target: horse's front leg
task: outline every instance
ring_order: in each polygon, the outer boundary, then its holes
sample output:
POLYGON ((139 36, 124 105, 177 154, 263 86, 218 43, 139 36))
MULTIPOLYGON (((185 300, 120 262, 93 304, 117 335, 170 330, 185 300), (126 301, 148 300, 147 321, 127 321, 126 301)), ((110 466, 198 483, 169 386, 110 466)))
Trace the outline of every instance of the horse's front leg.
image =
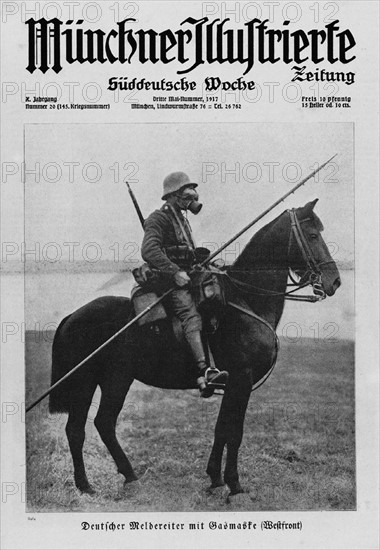
POLYGON ((224 482, 222 477, 221 470, 222 458, 224 449, 226 442, 225 435, 225 431, 223 428, 223 424, 220 411, 215 429, 215 434, 214 441, 211 453, 209 459, 206 471, 211 479, 211 483, 210 490, 221 486, 224 486, 224 482))
POLYGON ((250 396, 252 385, 252 379, 251 370, 248 369, 231 378, 225 397, 225 408, 226 420, 225 425, 226 431, 227 453, 226 463, 224 473, 224 479, 230 489, 230 494, 233 495, 244 492, 239 482, 238 465, 238 454, 242 439, 244 422, 246 411, 250 396))
POLYGON ((227 444, 227 456, 226 465, 224 473, 224 480, 230 488, 232 495, 243 492, 239 479, 237 465, 239 447, 242 441, 244 420, 247 407, 251 391, 252 383, 251 370, 247 370, 231 376, 223 398, 215 430, 215 438, 212 450, 208 464, 207 471, 211 478, 212 487, 223 485, 223 481, 221 475, 221 465, 224 446, 227 444))

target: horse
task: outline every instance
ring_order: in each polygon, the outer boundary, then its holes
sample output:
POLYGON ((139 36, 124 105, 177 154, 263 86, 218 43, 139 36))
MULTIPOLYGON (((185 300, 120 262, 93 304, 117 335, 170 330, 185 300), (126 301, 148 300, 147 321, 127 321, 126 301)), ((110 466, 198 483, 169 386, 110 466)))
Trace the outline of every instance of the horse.
MULTIPOLYGON (((227 485, 231 496, 245 492, 239 481, 238 454, 242 439, 244 419, 251 392, 257 383, 266 379, 276 360, 278 340, 275 331, 282 315, 287 294, 288 277, 297 278, 297 289, 312 283, 315 293, 332 297, 340 284, 339 272, 321 235, 323 225, 314 211, 317 199, 301 207, 285 211, 254 235, 232 265, 224 267, 224 275, 229 282, 226 286, 226 305, 217 330, 209 336, 209 344, 217 368, 229 371, 229 379, 224 391, 215 428, 213 444, 206 471, 211 480, 211 488, 227 485), (222 477, 222 459, 225 447, 227 451, 224 474, 222 477)), ((196 389, 197 371, 189 349, 176 338, 171 320, 164 320, 159 331, 135 325, 104 348, 50 394, 49 409, 51 413, 68 412, 66 433, 73 461, 75 486, 83 493, 95 493, 87 478, 83 456, 86 420, 95 390, 101 387, 101 400, 94 422, 102 440, 116 463, 117 469, 129 483, 137 479, 131 463, 120 445, 115 432, 117 420, 127 394, 134 379, 155 387, 171 389, 196 389)), ((91 301, 62 320, 55 333, 52 350, 52 385, 130 320, 134 314, 132 302, 125 296, 104 296, 91 301)))

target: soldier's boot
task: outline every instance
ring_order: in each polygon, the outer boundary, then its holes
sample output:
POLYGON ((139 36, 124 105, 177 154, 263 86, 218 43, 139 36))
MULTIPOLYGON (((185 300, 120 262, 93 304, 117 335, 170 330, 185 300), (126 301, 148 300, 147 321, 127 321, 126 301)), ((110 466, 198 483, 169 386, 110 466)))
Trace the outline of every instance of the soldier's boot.
POLYGON ((215 389, 223 389, 228 381, 228 371, 221 371, 214 366, 210 368, 207 365, 205 353, 201 337, 201 333, 197 331, 186 334, 186 338, 190 346, 194 358, 197 364, 199 371, 199 375, 197 379, 197 383, 201 397, 206 398, 211 397, 213 394, 215 389))

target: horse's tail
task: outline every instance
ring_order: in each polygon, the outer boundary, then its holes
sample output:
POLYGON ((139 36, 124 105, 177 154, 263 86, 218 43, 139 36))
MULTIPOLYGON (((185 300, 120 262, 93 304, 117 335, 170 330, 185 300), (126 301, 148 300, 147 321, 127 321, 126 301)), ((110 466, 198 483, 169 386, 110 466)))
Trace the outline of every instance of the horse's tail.
MULTIPOLYGON (((52 351, 52 362, 51 385, 54 384, 67 373, 67 354, 68 350, 63 341, 61 330, 65 322, 69 319, 70 315, 62 320, 58 327, 54 336, 52 351)), ((63 412, 69 412, 69 394, 67 384, 63 383, 50 393, 49 398, 49 412, 53 414, 63 412)))

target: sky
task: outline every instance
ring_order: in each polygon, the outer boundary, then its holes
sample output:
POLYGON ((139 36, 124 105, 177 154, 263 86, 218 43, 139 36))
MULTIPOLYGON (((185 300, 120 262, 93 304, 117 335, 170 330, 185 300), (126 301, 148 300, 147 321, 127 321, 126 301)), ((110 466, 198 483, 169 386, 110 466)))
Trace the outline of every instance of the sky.
POLYGON ((25 127, 25 155, 27 171, 37 170, 38 175, 27 172, 25 186, 25 238, 27 245, 38 242, 42 248, 48 243, 57 243, 63 252, 61 260, 69 259, 69 247, 65 242, 77 243, 73 259, 83 260, 82 250, 91 242, 95 242, 101 251, 101 259, 113 259, 116 247, 126 247, 126 256, 139 257, 142 231, 124 182, 128 178, 145 216, 161 206, 162 181, 172 171, 184 171, 199 185, 198 190, 204 206, 199 216, 189 215, 197 245, 209 242, 219 245, 238 231, 316 168, 335 154, 334 163, 321 171, 317 180, 311 179, 232 246, 235 251, 241 249, 256 229, 270 221, 286 208, 301 206, 310 200, 320 198, 315 210, 325 225, 324 239, 330 244, 335 260, 348 261, 353 259, 354 241, 353 125, 348 123, 215 123, 80 124, 30 124, 25 127))

